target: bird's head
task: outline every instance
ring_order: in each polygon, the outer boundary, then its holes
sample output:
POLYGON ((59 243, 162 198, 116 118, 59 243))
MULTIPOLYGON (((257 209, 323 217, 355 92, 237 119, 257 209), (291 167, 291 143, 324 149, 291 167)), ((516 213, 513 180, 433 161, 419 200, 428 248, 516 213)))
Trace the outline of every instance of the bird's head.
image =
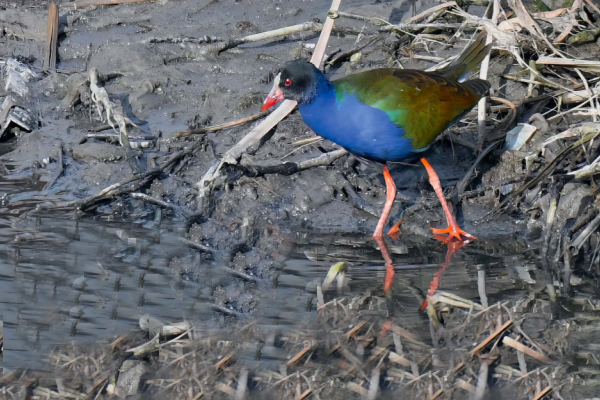
POLYGON ((297 60, 290 63, 275 77, 273 87, 264 102, 261 111, 266 110, 284 99, 294 100, 301 104, 308 103, 313 99, 317 91, 317 85, 319 74, 323 74, 312 63, 302 60, 297 60))

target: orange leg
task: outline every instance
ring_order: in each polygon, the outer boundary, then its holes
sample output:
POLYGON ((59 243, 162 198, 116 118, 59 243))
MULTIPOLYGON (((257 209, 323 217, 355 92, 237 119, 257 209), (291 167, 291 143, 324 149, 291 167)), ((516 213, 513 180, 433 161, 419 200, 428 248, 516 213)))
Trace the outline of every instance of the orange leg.
POLYGON ((380 240, 383 236, 383 229, 386 223, 388 218, 394 201, 396 196, 396 186, 389 172, 388 166, 384 164, 383 173, 386 184, 386 201, 381 216, 374 232, 373 237, 375 239, 379 238, 380 240))
POLYGON ((442 191, 439 178, 434 170, 425 158, 422 158, 421 161, 424 165, 428 173, 430 183, 433 187, 440 201, 445 213, 447 220, 448 228, 444 229, 440 229, 430 228, 435 235, 448 234, 448 239, 454 239, 461 242, 469 242, 476 239, 476 237, 466 232, 459 227, 450 211, 442 191))

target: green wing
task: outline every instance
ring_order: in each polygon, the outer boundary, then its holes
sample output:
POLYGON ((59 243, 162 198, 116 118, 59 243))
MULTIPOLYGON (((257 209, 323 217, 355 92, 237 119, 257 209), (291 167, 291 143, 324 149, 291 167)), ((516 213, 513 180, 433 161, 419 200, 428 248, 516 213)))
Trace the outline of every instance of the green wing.
POLYGON ((417 149, 427 147, 438 135, 475 105, 481 96, 469 88, 468 82, 463 84, 449 80, 438 74, 413 70, 391 69, 377 69, 351 75, 332 81, 338 102, 343 101, 346 96, 357 96, 361 102, 385 112, 392 122, 404 130, 405 136, 413 140, 413 146, 417 149))

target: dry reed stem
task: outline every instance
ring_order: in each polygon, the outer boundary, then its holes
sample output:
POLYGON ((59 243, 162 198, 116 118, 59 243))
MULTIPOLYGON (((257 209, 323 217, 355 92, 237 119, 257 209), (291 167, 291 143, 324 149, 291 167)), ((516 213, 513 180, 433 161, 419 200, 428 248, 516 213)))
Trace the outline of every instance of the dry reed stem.
MULTIPOLYGON (((478 103, 478 114, 477 118, 478 124, 478 131, 477 148, 480 152, 482 150, 485 142, 486 134, 487 98, 483 96, 478 103)), ((487 15, 491 9, 491 24, 497 25, 501 7, 499 0, 492 0, 490 3, 487 15)), ((481 64, 479 76, 480 79, 487 80, 491 54, 491 50, 484 58, 481 64)), ((487 45, 493 42, 493 37, 491 33, 487 33, 486 45, 487 45)))
POLYGON ((53 71, 56 69, 57 53, 57 44, 59 24, 59 7, 53 0, 49 6, 49 14, 48 19, 46 41, 44 50, 43 69, 46 71, 53 71))
MULTIPOLYGON (((232 359, 236 352, 234 351, 232 351, 225 356, 214 365, 214 367, 216 370, 220 369, 224 369, 227 363, 232 359)), ((235 390, 234 393, 235 395, 235 390)))
POLYGON ((552 360, 547 357, 543 354, 539 352, 524 345, 518 341, 509 337, 510 336, 505 336, 502 340, 504 344, 524 353, 542 362, 547 363, 552 363, 552 360))
POLYGON ((536 395, 532 400, 541 400, 543 399, 550 394, 553 390, 554 389, 550 386, 548 386, 545 388, 536 395))
POLYGON ((508 331, 512 327, 514 323, 512 320, 508 320, 499 328, 490 335, 470 352, 471 356, 478 355, 482 350, 490 345, 494 341, 498 339, 508 331))

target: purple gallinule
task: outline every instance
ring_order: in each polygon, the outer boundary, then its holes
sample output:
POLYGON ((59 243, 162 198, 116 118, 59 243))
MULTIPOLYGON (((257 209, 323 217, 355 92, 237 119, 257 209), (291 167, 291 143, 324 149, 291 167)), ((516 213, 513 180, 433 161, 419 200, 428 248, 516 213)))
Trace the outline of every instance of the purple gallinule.
MULTIPOLYGON (((274 85, 261 109, 266 110, 285 98, 297 101, 299 110, 305 123, 317 134, 338 144, 357 156, 385 164, 383 172, 387 190, 386 203, 373 237, 381 239, 384 227, 396 195, 396 187, 385 162, 401 161, 416 153, 426 150, 439 134, 458 120, 476 105, 480 98, 486 95, 490 87, 489 82, 480 79, 464 80, 477 68, 492 46, 485 45, 486 33, 482 31, 459 57, 446 67, 433 72, 405 69, 385 68, 369 70, 329 81, 323 73, 311 63, 299 60, 289 63, 275 80, 274 85)), ((430 177, 430 181, 443 205, 449 227, 445 229, 431 229, 437 234, 448 234, 448 239, 467 241, 474 238, 459 227, 448 208, 437 175, 426 160, 422 159, 430 177)))

